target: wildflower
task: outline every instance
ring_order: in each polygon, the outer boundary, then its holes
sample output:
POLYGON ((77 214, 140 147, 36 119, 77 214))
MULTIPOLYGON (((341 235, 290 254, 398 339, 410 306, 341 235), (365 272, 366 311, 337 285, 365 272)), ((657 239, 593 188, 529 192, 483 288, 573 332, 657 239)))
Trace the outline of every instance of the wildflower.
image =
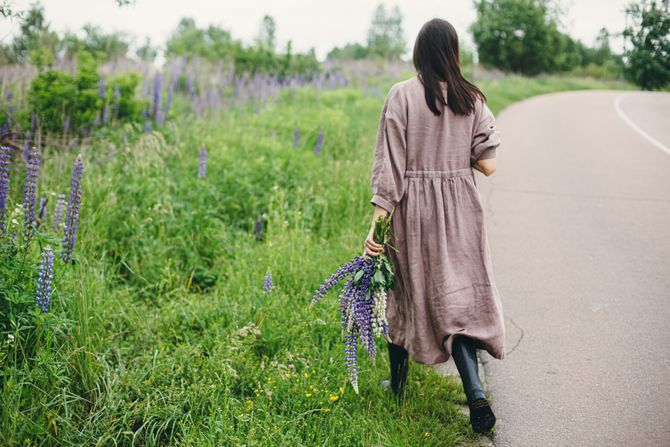
POLYGON ((83 161, 80 153, 74 163, 72 176, 70 193, 65 220, 65 228, 64 233, 62 258, 65 263, 72 259, 78 226, 81 201, 81 178, 83 174, 83 161))
POLYGON ((103 110, 103 116, 102 120, 105 124, 109 122, 110 116, 110 109, 109 104, 105 104, 103 110))
POLYGON ((205 146, 203 145, 202 145, 199 153, 198 170, 198 177, 203 179, 206 175, 207 161, 208 153, 205 146))
POLYGON ((9 191, 9 178, 11 154, 12 149, 10 147, 0 146, 0 234, 4 234, 6 231, 5 221, 7 200, 9 191))
POLYGON ((314 147, 313 151, 315 155, 319 153, 323 144, 324 137, 324 133, 323 129, 320 129, 318 134, 317 141, 314 147))
POLYGON ((50 246, 45 246, 44 250, 41 254, 41 261, 39 269, 39 273, 37 283, 37 290, 35 302, 43 313, 48 313, 52 289, 53 273, 53 252, 50 246))
POLYGON ((144 128, 144 132, 147 133, 147 134, 152 132, 152 124, 151 120, 147 119, 146 119, 144 128))
POLYGON ((331 410, 330 408, 326 408, 322 410, 326 413, 327 413, 331 411, 331 410))
MULTIPOLYGON (((386 318, 386 288, 393 288, 393 272, 388 259, 384 254, 378 257, 370 259, 358 256, 343 265, 315 291, 310 305, 315 304, 332 288, 340 281, 348 277, 339 295, 339 309, 341 313, 341 323, 344 339, 345 361, 350 383, 358 395, 358 372, 357 349, 360 342, 374 361, 377 353, 377 347, 375 341, 375 335, 384 335, 389 342, 386 318)), ((391 214, 375 222, 375 240, 386 245, 388 239, 387 232, 389 231, 391 214)))
POLYGON ((120 97, 120 90, 118 84, 116 84, 114 88, 113 101, 113 108, 112 112, 114 117, 118 116, 120 97))
POLYGON ((57 200, 54 211, 53 226, 54 231, 59 232, 63 223, 63 212, 65 205, 65 194, 57 194, 57 200))
POLYGON ((40 199, 39 212, 38 212, 36 225, 38 228, 43 221, 45 217, 46 213, 46 206, 48 202, 48 198, 46 197, 41 197, 40 199))
POLYGON ((294 364, 289 364, 288 367, 289 369, 293 369, 295 368, 294 364))
POLYGON ((71 119, 69 115, 66 115, 63 120, 63 133, 66 134, 70 129, 71 123, 71 119))
POLYGON ((263 285, 263 293, 269 293, 272 291, 273 285, 272 276, 270 271, 268 270, 265 275, 263 285))
POLYGON ((329 400, 332 402, 337 401, 339 398, 339 396, 337 395, 330 395, 329 400))
POLYGON ((310 375, 306 372, 304 372, 303 375, 304 378, 308 378, 309 376, 310 375))
POLYGON ((305 393, 306 398, 307 397, 311 397, 312 395, 312 393, 305 393))
POLYGON ((293 141, 293 148, 298 148, 299 145, 300 129, 297 127, 294 128, 293 141))
POLYGON ((262 222, 260 218, 257 218, 255 223, 255 227, 254 229, 255 233, 255 237, 260 240, 264 239, 263 238, 262 229, 262 222))
POLYGON ((161 86, 162 80, 159 72, 155 74, 154 81, 153 104, 152 111, 152 115, 156 120, 158 114, 160 110, 161 98, 161 86))
POLYGON ((16 337, 12 334, 8 334, 8 343, 11 344, 14 342, 15 338, 16 337))
POLYGON ((104 100, 106 89, 105 76, 101 75, 99 79, 99 89, 98 93, 99 99, 104 100))
POLYGON ((30 238, 35 222, 35 195, 37 187, 37 183, 40 159, 40 155, 38 151, 33 151, 30 156, 26 168, 26 173, 23 204, 24 210, 24 233, 26 240, 30 238))

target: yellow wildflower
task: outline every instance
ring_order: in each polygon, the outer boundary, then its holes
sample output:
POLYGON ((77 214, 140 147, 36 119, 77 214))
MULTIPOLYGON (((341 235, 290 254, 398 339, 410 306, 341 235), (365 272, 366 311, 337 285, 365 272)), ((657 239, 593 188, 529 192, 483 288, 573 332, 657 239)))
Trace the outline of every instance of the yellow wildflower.
POLYGON ((339 396, 337 395, 331 395, 329 398, 330 401, 335 401, 339 399, 339 396))
POLYGON ((311 397, 312 395, 312 393, 306 393, 305 396, 307 397, 311 397))

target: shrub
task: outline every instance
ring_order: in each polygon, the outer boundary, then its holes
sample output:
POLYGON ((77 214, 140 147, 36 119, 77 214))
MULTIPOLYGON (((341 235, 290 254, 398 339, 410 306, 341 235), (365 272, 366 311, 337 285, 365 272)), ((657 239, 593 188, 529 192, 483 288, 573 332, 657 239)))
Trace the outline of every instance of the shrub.
POLYGON ((53 133, 92 127, 95 123, 97 115, 101 116, 106 103, 110 106, 116 105, 114 119, 122 121, 139 121, 142 103, 135 99, 135 93, 141 77, 135 73, 121 75, 109 81, 104 98, 100 98, 99 93, 100 76, 97 72, 96 61, 88 52, 79 52, 77 58, 77 73, 73 76, 57 70, 43 72, 34 79, 29 90, 29 105, 39 118, 42 132, 53 133))

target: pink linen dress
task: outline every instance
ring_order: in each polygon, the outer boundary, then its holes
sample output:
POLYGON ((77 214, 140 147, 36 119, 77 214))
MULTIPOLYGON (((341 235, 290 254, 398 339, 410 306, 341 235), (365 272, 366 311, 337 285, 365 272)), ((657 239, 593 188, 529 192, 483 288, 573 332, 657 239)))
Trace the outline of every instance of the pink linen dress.
MULTIPOLYGON (((483 210, 475 180, 472 165, 477 159, 495 158, 500 139, 492 112, 482 100, 477 101, 474 113, 467 116, 456 115, 446 106, 440 116, 435 116, 427 106, 422 81, 416 76, 394 84, 388 93, 381 112, 371 179, 372 193, 371 203, 390 211, 394 209, 391 226, 396 238, 394 243, 398 253, 386 247, 385 252, 393 265, 396 285, 387 295, 389 335, 393 343, 404 347, 416 362, 429 365, 445 362, 451 357, 454 334, 464 334, 475 340, 476 345, 498 359, 505 358, 504 340, 505 331, 501 301, 494 279, 483 210)), ((441 83, 442 88, 446 96, 446 83, 441 83)))

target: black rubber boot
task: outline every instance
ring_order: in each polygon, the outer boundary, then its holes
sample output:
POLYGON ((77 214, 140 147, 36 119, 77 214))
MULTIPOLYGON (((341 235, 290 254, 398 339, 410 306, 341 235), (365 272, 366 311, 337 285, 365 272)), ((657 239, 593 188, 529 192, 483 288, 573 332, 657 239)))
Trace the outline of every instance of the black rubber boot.
POLYGON ((403 400, 409 365, 408 352, 401 346, 388 342, 391 376, 391 389, 399 402, 403 400))
POLYGON ((452 355, 462 381, 464 390, 467 398, 470 412, 470 420, 474 431, 478 433, 483 433, 492 429, 495 424, 496 419, 491 409, 479 377, 476 349, 471 340, 465 336, 457 336, 454 340, 452 347, 452 355))

